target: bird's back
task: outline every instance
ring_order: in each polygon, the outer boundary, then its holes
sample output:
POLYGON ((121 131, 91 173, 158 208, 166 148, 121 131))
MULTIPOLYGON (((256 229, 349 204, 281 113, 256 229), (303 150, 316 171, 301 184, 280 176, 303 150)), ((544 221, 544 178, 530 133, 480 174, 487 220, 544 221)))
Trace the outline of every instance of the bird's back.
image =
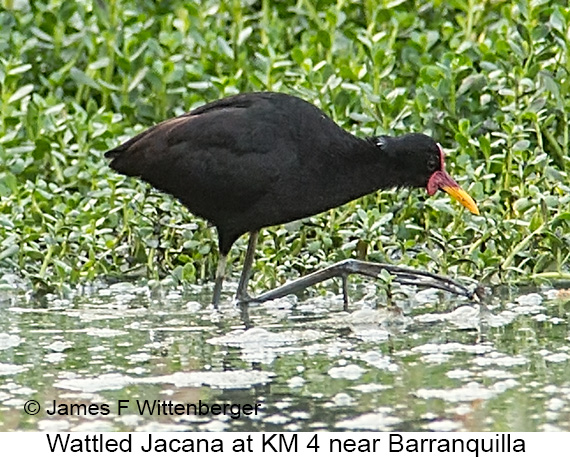
POLYGON ((274 93, 253 93, 239 95, 212 102, 181 116, 167 120, 147 130, 107 153, 106 157, 112 158, 111 167, 127 175, 140 177, 155 187, 176 197, 192 212, 209 220, 233 239, 248 231, 308 216, 335 206, 338 202, 327 202, 323 194, 326 179, 330 180, 325 171, 335 166, 335 161, 350 148, 344 144, 357 140, 338 126, 316 107, 296 97, 274 93))

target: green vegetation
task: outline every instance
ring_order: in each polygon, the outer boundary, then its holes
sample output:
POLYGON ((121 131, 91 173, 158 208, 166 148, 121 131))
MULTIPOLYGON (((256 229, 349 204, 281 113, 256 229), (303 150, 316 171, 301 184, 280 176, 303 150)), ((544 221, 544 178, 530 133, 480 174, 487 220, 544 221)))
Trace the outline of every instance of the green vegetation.
MULTIPOLYGON (((316 104, 347 129, 361 135, 418 131, 434 135, 448 152, 447 169, 480 204, 481 217, 470 215, 441 192, 430 199, 424 192, 403 190, 377 193, 290 227, 276 227, 262 232, 256 262, 256 285, 266 287, 348 256, 395 262, 452 275, 468 275, 489 283, 551 280, 570 277, 570 184, 567 176, 569 139, 570 85, 570 10, 566 0, 432 0, 245 1, 55 0, 3 0, 0 16, 0 269, 52 288, 114 276, 168 277, 193 282, 212 279, 217 259, 215 231, 172 199, 135 180, 110 171, 102 153, 152 124, 218 98, 238 92, 272 90, 296 94, 316 104)), ((240 240, 232 252, 234 264, 245 254, 245 240, 240 240)))

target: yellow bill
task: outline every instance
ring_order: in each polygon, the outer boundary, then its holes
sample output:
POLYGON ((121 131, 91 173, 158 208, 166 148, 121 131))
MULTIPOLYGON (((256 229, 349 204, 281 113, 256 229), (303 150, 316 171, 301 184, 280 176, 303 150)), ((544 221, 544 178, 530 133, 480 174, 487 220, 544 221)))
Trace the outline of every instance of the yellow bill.
POLYGON ((458 186, 442 186, 441 189, 447 193, 453 198, 466 208, 472 213, 478 215, 480 214, 477 205, 471 196, 467 192, 457 185, 458 186))
POLYGON ((470 195, 460 187, 457 183, 446 171, 442 169, 433 173, 428 182, 427 187, 427 191, 429 195, 432 195, 439 189, 443 190, 460 203, 472 213, 478 215, 479 215, 479 211, 477 205, 470 195))

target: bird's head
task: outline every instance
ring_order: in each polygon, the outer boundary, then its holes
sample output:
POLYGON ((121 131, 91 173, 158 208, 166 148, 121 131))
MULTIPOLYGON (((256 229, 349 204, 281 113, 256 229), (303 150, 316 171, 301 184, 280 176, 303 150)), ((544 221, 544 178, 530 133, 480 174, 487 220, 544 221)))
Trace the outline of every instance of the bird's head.
POLYGON ((464 190, 458 184, 445 170, 445 156, 442 148, 440 144, 436 143, 439 155, 439 166, 431 174, 428 180, 426 188, 428 195, 432 195, 439 189, 443 190, 460 203, 472 213, 478 215, 479 211, 477 205, 471 196, 464 190))
POLYGON ((430 196, 440 189, 447 193, 474 214, 480 214, 475 202, 467 192, 461 188, 457 182, 445 171, 445 157, 442 147, 427 135, 416 133, 411 133, 397 137, 382 136, 374 138, 374 142, 387 156, 391 162, 391 167, 400 177, 399 179, 407 185, 414 187, 425 187, 430 196))

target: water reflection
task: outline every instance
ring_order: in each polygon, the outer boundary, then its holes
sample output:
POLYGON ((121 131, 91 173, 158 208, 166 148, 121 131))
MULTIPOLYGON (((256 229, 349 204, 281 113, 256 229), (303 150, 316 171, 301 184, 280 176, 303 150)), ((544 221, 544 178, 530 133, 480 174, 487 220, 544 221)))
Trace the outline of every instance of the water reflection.
POLYGON ((245 324, 240 310, 229 303, 218 312, 200 303, 209 297, 209 291, 186 289, 152 290, 148 287, 124 284, 88 288, 64 298, 47 296, 43 302, 32 301, 25 292, 6 288, 0 290, 0 430, 158 431, 163 430, 287 431, 308 430, 488 430, 493 431, 570 430, 570 336, 568 328, 568 292, 554 289, 528 292, 515 297, 496 297, 487 309, 432 290, 400 296, 399 308, 376 308, 379 295, 369 283, 356 286, 355 295, 362 298, 350 306, 351 313, 342 312, 342 296, 328 294, 302 300, 288 297, 251 308, 245 324), (230 413, 182 414, 137 409, 143 402, 185 407, 189 405, 260 405, 257 414, 230 413), (25 404, 34 399, 42 409, 36 416, 24 413, 25 404))

